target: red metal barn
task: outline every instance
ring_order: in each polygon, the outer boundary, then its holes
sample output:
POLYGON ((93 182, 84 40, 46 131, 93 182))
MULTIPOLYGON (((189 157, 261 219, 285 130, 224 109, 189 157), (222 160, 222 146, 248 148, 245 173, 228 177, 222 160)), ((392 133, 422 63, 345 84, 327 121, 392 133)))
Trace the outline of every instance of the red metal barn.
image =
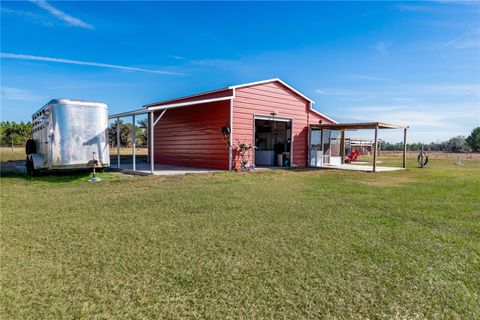
POLYGON ((238 85, 185 97, 146 105, 147 110, 155 110, 153 119, 157 122, 154 127, 154 162, 159 164, 227 170, 239 169, 239 155, 234 146, 239 143, 255 144, 256 150, 251 152, 249 163, 259 166, 287 165, 305 167, 308 161, 308 124, 335 123, 332 119, 312 109, 313 101, 279 79, 272 79, 257 82, 238 85))

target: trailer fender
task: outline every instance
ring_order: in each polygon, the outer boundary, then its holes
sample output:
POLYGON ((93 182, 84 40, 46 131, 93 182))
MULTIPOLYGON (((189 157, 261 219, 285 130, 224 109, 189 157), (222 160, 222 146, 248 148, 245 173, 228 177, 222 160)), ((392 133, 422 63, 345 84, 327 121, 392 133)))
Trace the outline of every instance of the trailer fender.
POLYGON ((34 153, 27 156, 32 160, 34 167, 34 169, 38 169, 43 167, 44 163, 44 159, 42 155, 37 153, 34 153))

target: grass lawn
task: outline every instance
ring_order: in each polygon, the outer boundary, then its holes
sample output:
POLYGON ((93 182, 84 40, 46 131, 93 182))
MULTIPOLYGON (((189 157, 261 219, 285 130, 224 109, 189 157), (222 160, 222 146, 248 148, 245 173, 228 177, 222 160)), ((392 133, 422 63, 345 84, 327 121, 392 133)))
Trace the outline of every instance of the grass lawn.
MULTIPOLYGON (((96 318, 100 319, 147 318, 403 318, 428 319, 439 318, 480 319, 480 161, 465 160, 463 166, 455 166, 453 160, 432 160, 425 169, 415 168, 414 159, 409 159, 409 170, 379 173, 325 170, 278 170, 244 174, 226 173, 175 176, 141 177, 110 173, 102 174, 103 182, 87 184, 88 173, 47 175, 31 178, 3 165, 1 181, 1 318, 96 318)), ((17 157, 24 158, 3 150, 2 161, 17 157)))

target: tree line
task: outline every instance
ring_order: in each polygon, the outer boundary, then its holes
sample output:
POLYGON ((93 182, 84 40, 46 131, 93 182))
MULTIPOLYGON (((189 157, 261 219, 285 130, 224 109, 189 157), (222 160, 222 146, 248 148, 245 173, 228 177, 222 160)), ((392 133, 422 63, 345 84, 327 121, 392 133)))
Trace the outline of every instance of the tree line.
POLYGON ((135 129, 135 143, 137 147, 147 147, 147 142, 148 136, 147 132, 148 124, 147 120, 141 120, 137 121, 137 125, 134 126, 130 123, 126 123, 121 120, 116 120, 109 126, 109 142, 112 147, 117 147, 117 130, 119 130, 119 147, 130 147, 132 144, 132 134, 135 129))
POLYGON ((19 123, 7 121, 2 121, 4 122, 0 122, 0 142, 2 146, 20 146, 18 145, 24 146, 27 140, 31 138, 32 134, 32 123, 30 122, 25 123, 23 121, 19 123))
MULTIPOLYGON (((447 141, 426 143, 415 143, 407 144, 407 149, 411 151, 420 151, 423 145, 425 151, 458 152, 476 152, 480 151, 480 127, 476 127, 468 137, 460 136, 453 137, 447 141)), ((117 133, 117 128, 119 128, 120 136, 120 141, 119 145, 122 147, 129 147, 132 143, 132 131, 135 130, 136 140, 135 138, 136 146, 141 147, 147 147, 147 132, 148 124, 147 120, 140 120, 134 125, 125 122, 121 120, 116 120, 109 126, 109 142, 112 147, 116 147, 117 133)), ((32 122, 17 122, 2 121, 0 124, 0 144, 3 146, 24 146, 27 140, 31 138, 32 134, 32 122)), ((392 143, 380 140, 379 145, 380 150, 391 151, 399 151, 403 150, 403 143, 392 143)))
MULTIPOLYGON (((457 136, 453 137, 448 140, 439 142, 423 143, 413 143, 407 144, 407 150, 414 151, 420 151, 423 145, 424 151, 456 152, 476 152, 480 151, 480 127, 476 127, 478 128, 473 129, 471 133, 468 137, 462 136, 457 136)), ((380 150, 389 151, 403 151, 403 143, 400 142, 396 143, 391 143, 384 141, 380 141, 379 146, 380 150)))
MULTIPOLYGON (((141 120, 134 126, 121 120, 120 121, 116 120, 109 127, 108 135, 110 145, 116 147, 117 127, 119 128, 120 134, 120 141, 119 145, 122 147, 129 147, 132 143, 132 131, 135 130, 136 140, 135 138, 136 146, 141 147, 147 147, 147 120, 141 120)), ((32 122, 18 122, 2 121, 0 124, 0 145, 4 147, 17 146, 25 146, 27 140, 32 138, 32 122)))

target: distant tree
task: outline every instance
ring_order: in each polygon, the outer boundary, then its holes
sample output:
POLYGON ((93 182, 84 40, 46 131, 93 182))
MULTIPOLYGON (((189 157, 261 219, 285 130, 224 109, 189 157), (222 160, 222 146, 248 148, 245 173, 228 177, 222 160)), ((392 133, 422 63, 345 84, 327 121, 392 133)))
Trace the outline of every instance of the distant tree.
POLYGON ((460 152, 465 151, 465 137, 463 136, 458 136, 451 138, 448 142, 447 149, 448 147, 448 151, 453 152, 460 152))
POLYGON ((32 135, 32 126, 31 122, 24 123, 23 121, 19 123, 6 121, 4 122, 0 122, 0 143, 3 145, 24 145, 28 139, 30 139, 32 135))
POLYGON ((466 142, 470 147, 472 151, 476 152, 480 151, 480 127, 477 127, 473 129, 470 135, 466 138, 466 142))
POLYGON ((120 133, 120 141, 119 145, 122 147, 128 147, 132 145, 132 131, 135 130, 135 142, 137 146, 146 146, 145 130, 138 126, 127 123, 121 120, 116 120, 110 125, 109 136, 109 142, 112 147, 117 147, 117 127, 120 133))
POLYGON ((116 120, 110 125, 109 136, 109 141, 112 147, 116 147, 117 145, 117 132, 118 130, 120 134, 119 136, 120 140, 118 144, 120 145, 118 146, 126 146, 127 142, 125 137, 129 134, 125 132, 126 128, 125 124, 123 120, 116 120))
POLYGON ((140 134, 136 135, 139 137, 139 146, 143 147, 147 147, 147 143, 148 136, 147 132, 148 126, 148 119, 138 120, 137 122, 139 130, 138 133, 140 134))

